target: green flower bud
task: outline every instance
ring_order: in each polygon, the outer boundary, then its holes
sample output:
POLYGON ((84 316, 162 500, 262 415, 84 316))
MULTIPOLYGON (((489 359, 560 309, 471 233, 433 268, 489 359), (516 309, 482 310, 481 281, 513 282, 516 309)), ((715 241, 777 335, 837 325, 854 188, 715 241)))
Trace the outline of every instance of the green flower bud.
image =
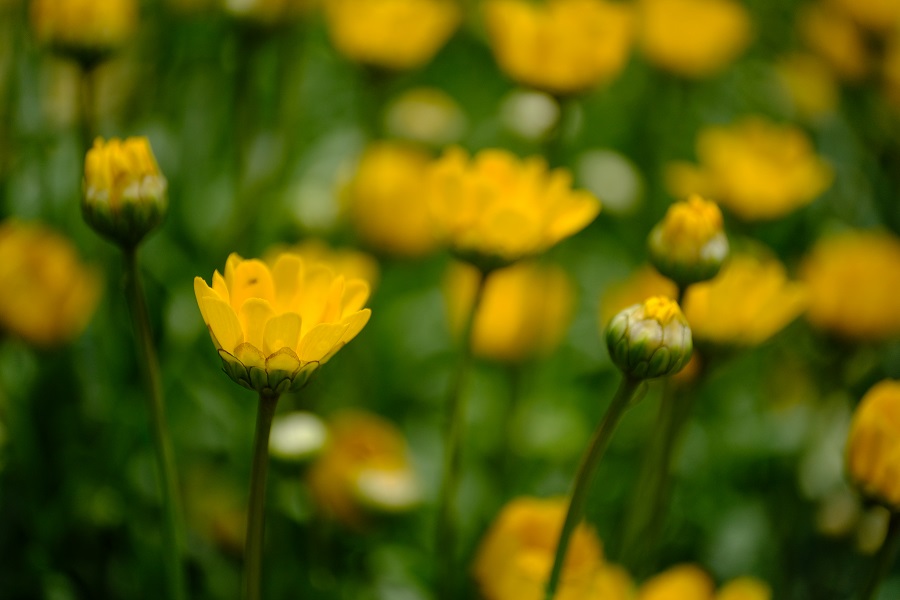
POLYGON ((612 361, 628 376, 643 379, 648 379, 676 374, 689 362, 693 347, 690 327, 676 302, 664 297, 651 297, 642 304, 636 304, 618 313, 610 322, 606 329, 606 341, 612 361))
POLYGON ((669 209, 664 219, 654 227, 648 238, 648 249, 651 262, 660 273, 676 282, 682 289, 691 284, 712 279, 719 271, 729 253, 729 244, 723 228, 721 211, 715 203, 705 200, 698 195, 693 195, 686 201, 674 203, 669 209))

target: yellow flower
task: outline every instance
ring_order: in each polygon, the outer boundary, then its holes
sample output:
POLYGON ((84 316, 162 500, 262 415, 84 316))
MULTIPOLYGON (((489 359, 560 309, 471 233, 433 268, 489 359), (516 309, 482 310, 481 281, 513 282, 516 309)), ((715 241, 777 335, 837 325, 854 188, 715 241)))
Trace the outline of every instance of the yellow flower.
POLYGON ((565 94, 579 92, 609 81, 622 70, 629 54, 633 27, 632 9, 627 4, 596 0, 550 0, 545 3, 536 3, 526 0, 489 0, 485 5, 485 19, 492 49, 499 66, 512 78, 524 84, 555 94, 565 94))
POLYGON ((770 587, 760 580, 750 577, 742 577, 732 580, 720 588, 714 600, 771 600, 772 594, 770 587))
POLYGON ((681 370, 689 362, 693 349, 691 330, 677 303, 667 297, 655 296, 618 312, 605 328, 605 337, 610 356, 615 365, 631 378, 647 379, 671 375, 681 370))
POLYGON ((137 26, 138 6, 136 0, 31 0, 31 22, 36 36, 39 41, 61 51, 89 59, 95 59, 124 45, 133 35, 137 26))
POLYGON ((430 207, 440 233, 459 257, 484 269, 502 267, 523 258, 539 254, 563 239, 581 230, 595 218, 600 209, 600 202, 588 192, 571 190, 571 174, 563 169, 548 170, 545 161, 537 156, 521 160, 508 152, 494 149, 484 150, 471 159, 463 149, 451 148, 431 167, 427 182, 430 207))
POLYGON ((373 414, 356 410, 349 410, 337 414, 330 419, 330 437, 324 451, 310 468, 308 479, 311 493, 319 506, 329 515, 349 527, 360 528, 367 524, 369 512, 389 513, 407 511, 420 501, 419 485, 409 460, 407 446, 402 435, 393 424, 373 414))
POLYGON ((451 0, 324 0, 324 13, 331 39, 337 50, 349 58, 363 63, 395 70, 413 69, 426 64, 453 33, 462 17, 457 4, 451 0))
POLYGON ((815 118, 832 113, 839 103, 839 91, 833 75, 825 63, 813 55, 797 53, 784 57, 778 61, 776 68, 777 74, 781 83, 785 89, 799 116, 815 118))
POLYGON ((814 151, 809 140, 801 130, 789 125, 777 125, 753 116, 730 126, 713 126, 700 131, 696 146, 700 167, 676 163, 667 171, 667 186, 675 196, 684 196, 696 192, 708 197, 713 197, 738 217, 747 221, 779 218, 794 210, 810 203, 830 186, 832 179, 832 170, 814 151))
MULTIPOLYGON (((487 281, 482 301, 474 323, 472 349, 477 356, 510 363, 520 362, 537 354, 548 354, 556 348, 565 334, 570 321, 573 307, 574 286, 564 270, 555 266, 524 262, 493 273, 487 281)), ((455 263, 448 273, 446 288, 451 329, 458 333, 471 306, 477 286, 478 274, 476 269, 463 263, 455 263)))
POLYGON ((713 600, 714 588, 714 583, 708 574, 697 566, 685 564, 675 566, 647 580, 639 589, 637 600, 713 600))
POLYGON ((853 82, 860 81, 869 73, 872 61, 871 51, 861 30, 843 13, 826 4, 821 2, 804 5, 798 13, 798 26, 800 35, 808 47, 825 61, 838 77, 844 80, 853 82))
POLYGON ((882 32, 895 27, 900 21, 900 0, 830 0, 832 4, 862 26, 877 32, 882 32))
POLYGON ((877 340, 900 336, 900 303, 897 298, 900 287, 900 240, 888 233, 869 231, 849 231, 844 233, 824 238, 816 244, 802 264, 800 272, 810 291, 809 321, 815 326, 851 339, 877 340))
POLYGON ((312 373, 359 333, 370 317, 370 310, 362 308, 370 293, 365 281, 335 276, 327 267, 317 266, 306 267, 299 256, 284 252, 269 266, 257 259, 245 260, 233 253, 227 260, 224 277, 215 271, 211 288, 200 276, 194 279, 195 293, 201 313, 229 376, 242 386, 269 394, 298 390, 307 382, 312 373))
POLYGON ((39 347, 51 347, 66 343, 79 335, 88 324, 101 294, 101 281, 97 272, 81 263, 72 244, 65 238, 40 225, 8 219, 0 223, 0 299, 0 329, 39 347))
POLYGON ((105 141, 98 137, 86 156, 82 203, 82 211, 85 219, 96 232, 125 247, 133 247, 162 222, 167 210, 167 182, 160 172, 147 139, 143 137, 134 137, 121 141, 115 138, 105 141))
POLYGON ((782 329, 803 312, 809 302, 806 286, 788 280, 784 267, 776 258, 760 258, 747 254, 739 254, 732 257, 716 278, 710 281, 694 284, 687 289, 684 305, 686 315, 695 339, 716 343, 749 346, 760 344, 782 329))
POLYGON ((313 0, 224 0, 224 9, 233 16, 263 25, 275 25, 284 21, 300 15, 309 10, 313 0))
POLYGON ((366 282, 372 291, 377 285, 379 277, 379 266, 375 258, 363 252, 349 248, 332 248, 320 239, 310 238, 292 246, 278 245, 271 247, 266 253, 266 262, 272 263, 279 253, 289 252, 300 256, 307 268, 320 266, 329 268, 335 275, 340 275, 348 279, 360 279, 366 282))
POLYGON ((704 78, 720 72, 742 53, 751 42, 751 24, 749 15, 742 5, 732 0, 638 0, 639 19, 638 36, 641 49, 648 60, 663 69, 691 78, 704 78))
POLYGON ((344 194, 352 224, 364 242, 373 248, 394 255, 408 257, 423 257, 435 250, 438 244, 426 201, 422 196, 422 182, 432 158, 414 146, 393 142, 379 142, 370 145, 361 158, 355 175, 344 194))
POLYGON ((847 441, 846 457, 849 476, 866 496, 884 504, 893 510, 900 510, 900 382, 893 380, 884 380, 872 387, 865 395, 855 411, 847 441))
POLYGON ((653 268, 649 266, 644 266, 624 281, 610 286, 606 289, 601 299, 600 308, 600 325, 606 325, 620 311, 632 305, 643 302, 646 298, 657 296, 672 298, 676 297, 678 293, 678 288, 671 280, 662 276, 653 268))

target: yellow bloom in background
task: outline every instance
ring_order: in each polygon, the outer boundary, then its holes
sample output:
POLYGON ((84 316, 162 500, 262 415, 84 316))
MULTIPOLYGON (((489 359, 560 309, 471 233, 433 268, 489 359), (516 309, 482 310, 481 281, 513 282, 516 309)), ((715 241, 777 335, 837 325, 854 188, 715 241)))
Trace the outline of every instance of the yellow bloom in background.
POLYGON ((82 264, 73 246, 66 238, 39 224, 8 219, 0 223, 0 326, 0 330, 39 347, 54 347, 73 340, 85 329, 93 314, 101 294, 101 278, 96 271, 82 264))
POLYGON ((32 0, 30 4, 31 25, 38 41, 64 52, 87 58, 95 58, 125 45, 128 40, 132 38, 137 27, 138 17, 138 4, 136 0, 32 0))
POLYGON ((695 565, 684 564, 675 566, 649 579, 639 588, 637 600, 714 600, 714 583, 707 573, 695 565))
POLYGON ((483 150, 473 158, 460 148, 450 148, 431 168, 427 176, 427 194, 430 208, 440 235, 460 258, 484 269, 505 266, 523 258, 537 255, 587 226, 600 211, 600 202, 586 191, 572 191, 571 174, 565 169, 548 170, 546 163, 541 157, 521 159, 506 151, 494 149, 483 150))
POLYGON ((627 279, 609 286, 602 295, 600 305, 600 326, 606 326, 614 316, 622 310, 653 296, 661 296, 675 299, 678 293, 678 288, 671 280, 659 274, 657 270, 647 265, 636 271, 627 279))
POLYGON ((839 89, 832 72, 822 60, 811 54, 797 53, 783 57, 776 63, 776 72, 780 82, 785 89, 798 115, 807 118, 816 118, 834 112, 839 103, 839 89))
MULTIPOLYGON (((488 279, 480 307, 475 319, 472 342, 473 353, 478 356, 503 362, 519 362, 536 355, 550 354, 564 337, 571 320, 575 291, 573 283, 564 270, 556 266, 527 262, 523 262, 497 272, 488 279)), ((475 267, 462 263, 454 263, 448 272, 446 289, 451 330, 459 334, 473 301, 479 276, 475 267)))
POLYGON ((771 600, 772 596, 771 588, 763 581, 750 577, 741 577, 730 581, 720 588, 714 600, 771 600))
POLYGON ((882 32, 895 28, 900 22, 900 0, 830 0, 831 4, 838 8, 856 22, 869 29, 878 32, 882 32))
POLYGON ((752 36, 750 16, 742 4, 733 0, 639 0, 637 4, 638 10, 638 42, 643 53, 650 62, 663 69, 690 78, 702 78, 712 76, 723 70, 743 52, 751 41, 752 36))
POLYGON ((269 265, 255 259, 246 260, 232 253, 227 260, 224 276, 214 272, 212 288, 199 276, 194 279, 194 289, 201 313, 229 376, 242 386, 268 394, 300 389, 318 367, 326 362, 361 331, 369 319, 371 311, 363 307, 369 295, 369 288, 365 281, 337 276, 325 266, 307 266, 296 254, 282 253, 269 265))
POLYGON ((870 71, 873 59, 863 32, 845 14, 822 2, 806 4, 798 11, 798 27, 801 38, 810 49, 824 60, 840 79, 853 82, 861 81, 870 71))
POLYGON ((609 81, 620 73, 628 58, 633 34, 633 14, 629 5, 601 0, 550 0, 545 3, 537 3, 526 0, 488 0, 484 7, 486 25, 493 53, 501 69, 518 82, 555 94, 566 94, 580 92, 609 81))
POLYGON ((757 117, 750 117, 729 126, 713 126, 703 129, 699 134, 695 145, 700 167, 684 163, 673 163, 667 169, 666 182, 670 192, 679 198, 695 192, 714 199, 741 219, 747 221, 776 219, 812 202, 831 185, 833 174, 829 165, 816 154, 808 138, 802 130, 790 125, 778 125, 757 117))
POLYGON ((374 414, 357 410, 348 410, 335 414, 329 421, 329 441, 322 453, 310 468, 307 478, 313 498, 325 512, 345 525, 356 528, 364 526, 372 513, 394 513, 407 511, 420 502, 420 486, 409 459, 407 445, 400 431, 390 422, 374 414))
POLYGON ((377 142, 368 147, 359 161, 356 173, 343 194, 352 224, 364 243, 372 248, 397 256, 410 257, 424 256, 434 251, 440 243, 435 234, 428 206, 422 192, 422 183, 432 159, 429 154, 411 145, 393 142, 377 142))
POLYGON ((686 292, 684 309, 695 339, 721 344, 748 346, 761 344, 786 326, 806 309, 809 299, 806 286, 788 279, 784 266, 776 258, 762 258, 746 254, 738 254, 733 256, 715 279, 690 286, 686 292))
POLYGON ((897 297, 900 292, 900 239, 890 233, 873 231, 850 231, 822 239, 814 247, 801 265, 800 274, 810 291, 809 321, 814 326, 850 339, 879 340, 900 336, 900 302, 897 297))
POLYGON ((372 291, 377 285, 379 278, 379 264, 374 257, 361 251, 350 248, 332 248, 321 239, 309 238, 297 244, 291 245, 277 245, 269 249, 266 253, 266 262, 273 263, 278 254, 289 252, 299 256, 307 267, 327 267, 336 275, 340 275, 348 279, 360 279, 366 282, 372 291))
POLYGON ((332 42, 337 50, 348 58, 362 63, 394 70, 412 69, 425 65, 444 44, 455 30, 461 19, 461 12, 458 5, 451 0, 324 0, 324 14, 332 42))
POLYGON ((900 382, 893 380, 884 380, 872 387, 865 395, 855 410, 848 437, 846 449, 847 470, 850 478, 868 498, 883 503, 892 510, 900 510, 900 382))
POLYGON ((265 25, 274 25, 302 14, 310 10, 313 0, 222 0, 226 11, 234 17, 265 25))

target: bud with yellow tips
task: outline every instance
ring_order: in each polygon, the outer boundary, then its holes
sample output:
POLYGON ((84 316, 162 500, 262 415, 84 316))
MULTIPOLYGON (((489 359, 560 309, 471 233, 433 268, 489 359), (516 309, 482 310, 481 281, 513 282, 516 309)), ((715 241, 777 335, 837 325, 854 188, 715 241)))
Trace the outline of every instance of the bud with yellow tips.
POLYGON ((690 360, 693 348, 690 328, 676 301, 660 296, 648 298, 643 304, 636 304, 618 313, 610 322, 606 329, 606 341, 612 361, 628 376, 639 379, 647 379, 671 375, 681 370, 690 360))
POLYGON ((683 288, 693 283, 712 279, 719 271, 729 252, 729 244, 723 229, 722 213, 716 204, 694 193, 688 200, 674 203, 668 210, 664 219, 653 228, 647 240, 650 260, 660 273, 671 279, 683 288))

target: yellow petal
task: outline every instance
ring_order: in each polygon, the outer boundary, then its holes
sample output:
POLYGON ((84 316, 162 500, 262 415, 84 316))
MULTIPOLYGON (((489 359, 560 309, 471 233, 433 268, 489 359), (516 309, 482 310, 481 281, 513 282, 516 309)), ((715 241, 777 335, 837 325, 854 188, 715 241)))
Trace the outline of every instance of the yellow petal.
POLYGON ((331 352, 333 348, 339 344, 344 333, 348 329, 348 325, 343 323, 323 323, 315 326, 302 338, 298 352, 301 362, 307 362, 320 361, 331 352))
POLYGON ((303 263, 301 258, 295 254, 283 253, 276 260, 272 268, 272 275, 275 288, 275 296, 274 307, 279 313, 298 309, 295 305, 298 288, 303 274, 303 263))
POLYGON ((283 348, 288 348, 295 353, 298 346, 301 328, 301 318, 297 313, 288 312, 281 315, 270 318, 266 324, 265 328, 263 344, 263 351, 267 356, 279 351, 283 348))
POLYGON ((327 323, 331 323, 339 320, 341 313, 341 301, 344 294, 345 284, 345 280, 344 276, 337 276, 331 283, 322 313, 319 319, 320 322, 327 323))
POLYGON ((224 279, 228 288, 231 289, 234 279, 234 274, 236 267, 244 260, 236 253, 231 253, 227 259, 224 274, 224 279))
POLYGON ((269 388, 279 393, 285 391, 291 384, 291 380, 300 367, 300 362, 298 357, 294 351, 288 348, 283 348, 267 358, 266 363, 267 380, 269 388))
POLYGON ((204 303, 204 299, 208 297, 212 298, 219 297, 212 288, 211 289, 201 277, 195 277, 194 282, 194 286, 195 296, 203 319, 206 324, 209 325, 209 320, 205 311, 204 303))
POLYGON ((230 303, 237 311, 247 299, 252 298, 264 299, 269 302, 274 301, 274 286, 271 273, 264 263, 256 259, 251 259, 239 263, 234 269, 232 281, 229 286, 230 294, 230 303))
POLYGON ((240 323, 232 308, 218 297, 204 296, 202 300, 202 310, 208 319, 207 323, 213 337, 213 341, 217 348, 232 352, 244 339, 240 323))
POLYGON ((238 316, 241 325, 244 333, 244 340, 259 349, 263 349, 263 340, 267 322, 276 315, 269 302, 265 300, 257 298, 249 298, 241 305, 238 316))
POLYGON ((234 356, 247 368, 254 367, 264 370, 266 361, 261 351, 250 343, 244 342, 235 348, 234 356))
POLYGON ((346 282, 342 302, 342 312, 341 316, 345 317, 362 309, 369 297, 370 293, 369 285, 363 279, 351 279, 346 282))
POLYGON ((212 288, 225 302, 230 304, 230 295, 225 280, 220 273, 216 270, 213 276, 213 283, 212 288))
POLYGON ((371 315, 371 309, 364 309, 353 314, 344 319, 342 322, 347 325, 347 329, 343 334, 341 338, 341 343, 346 343, 353 339, 365 326, 368 322, 371 315))

